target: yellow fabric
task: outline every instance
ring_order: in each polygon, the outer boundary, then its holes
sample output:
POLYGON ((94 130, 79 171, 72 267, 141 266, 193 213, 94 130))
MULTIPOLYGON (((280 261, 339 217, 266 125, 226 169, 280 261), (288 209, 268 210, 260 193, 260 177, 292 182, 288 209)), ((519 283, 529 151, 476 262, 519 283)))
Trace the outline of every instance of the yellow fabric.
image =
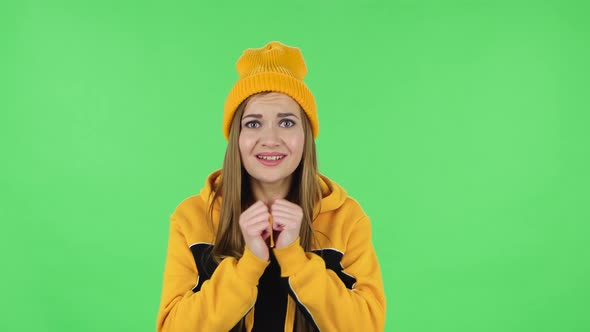
POLYGON ((304 82, 307 70, 302 54, 299 48, 289 46, 277 41, 273 41, 261 48, 254 48, 246 49, 238 60, 236 66, 239 78, 228 94, 224 107, 224 114, 222 127, 225 138, 228 139, 231 122, 236 109, 247 97, 260 92, 269 91, 280 92, 288 95, 298 102, 307 115, 311 123, 314 138, 316 138, 319 130, 319 126, 315 98, 304 82))
MULTIPOLYGON (((316 254, 304 251, 297 240, 289 246, 273 250, 281 269, 282 277, 286 278, 293 294, 288 297, 285 331, 292 331, 296 306, 295 299, 305 307, 321 331, 383 331, 386 305, 380 267, 371 240, 371 228, 369 218, 355 200, 346 194, 343 188, 323 175, 319 179, 323 193, 320 212, 313 225, 317 240, 312 249, 329 249, 342 253, 341 265, 345 274, 355 277, 356 283, 349 290, 334 271, 326 268, 324 260, 316 254)), ((192 292, 199 275, 189 246, 198 243, 212 243, 219 216, 219 202, 214 205, 212 230, 206 218, 212 185, 218 180, 221 174, 219 170, 210 174, 200 194, 188 197, 179 204, 170 218, 170 232, 161 299, 157 320, 157 332, 200 331, 228 331, 245 315, 248 332, 252 329, 258 281, 269 263, 258 258, 246 248, 241 259, 226 258, 220 262, 209 280, 205 281, 199 291, 192 292)))

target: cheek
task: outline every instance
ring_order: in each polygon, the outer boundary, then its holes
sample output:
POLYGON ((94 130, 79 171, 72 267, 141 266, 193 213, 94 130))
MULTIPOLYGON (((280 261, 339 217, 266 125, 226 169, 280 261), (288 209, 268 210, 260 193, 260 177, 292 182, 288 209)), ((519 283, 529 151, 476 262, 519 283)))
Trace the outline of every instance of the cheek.
POLYGON ((250 141, 246 135, 240 135, 239 138, 238 142, 239 150, 241 155, 247 154, 250 149, 250 145, 251 145, 250 141))
POLYGON ((304 143, 304 137, 303 133, 298 133, 298 134, 291 136, 288 141, 289 148, 293 154, 298 156, 302 155, 304 143))

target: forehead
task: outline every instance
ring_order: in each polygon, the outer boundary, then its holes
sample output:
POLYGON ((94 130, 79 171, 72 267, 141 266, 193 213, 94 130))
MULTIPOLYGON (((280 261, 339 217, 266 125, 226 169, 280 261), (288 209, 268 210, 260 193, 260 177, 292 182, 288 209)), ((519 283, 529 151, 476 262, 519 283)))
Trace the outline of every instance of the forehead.
POLYGON ((248 102, 244 110, 244 115, 251 113, 266 113, 271 112, 275 113, 282 112, 292 112, 299 115, 300 106, 296 101, 286 94, 275 92, 271 92, 271 93, 255 95, 248 102))

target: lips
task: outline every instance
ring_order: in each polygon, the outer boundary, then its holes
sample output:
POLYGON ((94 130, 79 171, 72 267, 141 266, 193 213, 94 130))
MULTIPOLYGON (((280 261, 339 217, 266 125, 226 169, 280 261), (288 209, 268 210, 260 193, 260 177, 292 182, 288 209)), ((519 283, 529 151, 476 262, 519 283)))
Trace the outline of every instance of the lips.
POLYGON ((279 164, 287 155, 285 154, 273 152, 264 152, 255 155, 259 162, 266 166, 275 166, 279 164))
POLYGON ((279 160, 287 156, 285 154, 273 152, 264 152, 262 153, 256 154, 257 159, 273 161, 279 160))
POLYGON ((284 158, 284 156, 280 155, 282 156, 277 155, 273 156, 262 156, 258 155, 257 158, 263 160, 275 161, 284 158))

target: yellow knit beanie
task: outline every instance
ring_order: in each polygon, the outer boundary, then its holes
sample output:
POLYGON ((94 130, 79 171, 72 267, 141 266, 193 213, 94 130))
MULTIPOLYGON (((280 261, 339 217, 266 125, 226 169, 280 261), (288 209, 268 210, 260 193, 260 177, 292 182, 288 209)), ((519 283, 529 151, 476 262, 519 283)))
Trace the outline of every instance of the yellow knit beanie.
POLYGON ((261 48, 246 49, 238 60, 236 66, 239 78, 229 93, 224 106, 223 131, 225 138, 229 138, 230 125, 237 107, 248 97, 259 92, 269 91, 280 92, 290 96, 303 108, 311 123, 314 140, 317 136, 319 128, 315 99, 303 80, 307 72, 307 68, 299 48, 288 46, 277 41, 273 41, 261 48))

